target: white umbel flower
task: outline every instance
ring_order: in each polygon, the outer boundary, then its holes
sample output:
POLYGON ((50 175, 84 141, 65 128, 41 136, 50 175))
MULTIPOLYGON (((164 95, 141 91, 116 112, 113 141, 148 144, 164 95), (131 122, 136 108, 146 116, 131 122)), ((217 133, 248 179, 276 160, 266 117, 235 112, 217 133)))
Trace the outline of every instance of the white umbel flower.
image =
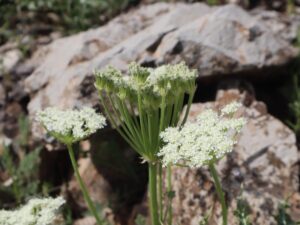
POLYGON ((143 96, 142 103, 148 110, 149 107, 155 109, 159 107, 163 97, 166 98, 167 103, 171 102, 172 103, 181 95, 185 93, 189 94, 195 90, 195 80, 198 75, 196 70, 190 70, 185 63, 181 63, 174 65, 165 65, 155 68, 156 69, 142 67, 135 63, 131 63, 129 67, 129 72, 128 76, 122 76, 122 72, 112 67, 107 67, 104 71, 95 72, 96 81, 95 84, 96 88, 101 92, 112 93, 117 94, 122 100, 128 97, 130 101, 134 103, 137 102, 138 96, 143 96))
POLYGON ((241 103, 235 101, 225 106, 221 111, 223 115, 231 115, 233 114, 242 106, 241 103))
POLYGON ((37 120, 42 123, 42 124, 48 132, 60 141, 64 143, 71 143, 76 142, 85 138, 94 133, 99 129, 103 128, 106 124, 106 120, 101 114, 97 114, 94 109, 86 107, 80 110, 67 110, 63 111, 56 108, 48 108, 43 111, 37 112, 37 120))
POLYGON ((35 199, 30 200, 26 205, 17 210, 9 211, 4 210, 0 210, 0 225, 52 225, 57 216, 57 214, 60 208, 66 201, 61 197, 57 198, 53 198, 35 199))
POLYGON ((227 153, 231 152, 236 141, 236 136, 240 131, 246 122, 244 118, 234 118, 231 116, 227 116, 228 114, 232 115, 238 108, 236 103, 233 103, 223 108, 220 115, 216 112, 210 109, 206 110, 198 116, 195 123, 187 123, 181 128, 168 128, 160 135, 162 139, 166 144, 161 149, 158 155, 162 157, 164 167, 170 163, 173 164, 177 164, 181 163, 193 168, 198 168, 220 159, 227 153))

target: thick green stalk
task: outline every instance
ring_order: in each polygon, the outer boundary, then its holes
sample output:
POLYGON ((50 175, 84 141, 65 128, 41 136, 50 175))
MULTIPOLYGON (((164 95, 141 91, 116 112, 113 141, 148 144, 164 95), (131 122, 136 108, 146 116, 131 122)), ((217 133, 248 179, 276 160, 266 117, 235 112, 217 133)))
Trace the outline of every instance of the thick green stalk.
POLYGON ((157 164, 158 168, 158 201, 159 207, 160 221, 163 221, 163 186, 162 171, 163 171, 162 168, 162 164, 160 163, 157 164))
POLYGON ((168 214, 167 223, 168 225, 172 225, 173 212, 172 207, 172 199, 173 197, 171 193, 172 191, 172 181, 171 177, 172 169, 170 163, 167 168, 167 189, 169 200, 168 211, 167 216, 168 214))
POLYGON ((67 144, 68 151, 75 174, 75 176, 79 184, 85 200, 91 212, 95 218, 97 222, 98 225, 102 225, 103 224, 100 218, 97 213, 96 209, 89 195, 86 187, 79 173, 76 160, 74 154, 73 147, 72 149, 72 144, 67 144))
POLYGON ((224 193, 222 189, 221 184, 219 179, 218 174, 213 163, 212 162, 209 166, 210 172, 214 180, 215 185, 218 197, 221 203, 222 209, 222 211, 223 225, 227 225, 227 208, 225 200, 224 193))
POLYGON ((149 175, 149 189, 150 211, 152 223, 152 225, 160 225, 159 220, 158 206, 157 197, 157 165, 150 162, 148 163, 149 175))
POLYGON ((187 106, 184 117, 181 123, 181 126, 184 125, 187 120, 190 109, 194 96, 196 88, 196 87, 189 93, 189 97, 187 106))
MULTIPOLYGON (((145 129, 144 114, 144 110, 142 106, 142 97, 139 93, 138 96, 138 108, 140 124, 141 133, 142 141, 143 145, 144 143, 145 151, 151 151, 151 149, 146 148, 149 147, 148 143, 149 141, 146 135, 147 130, 145 129)), ((147 152, 147 156, 152 159, 153 155, 151 152, 147 152)))
POLYGON ((165 99, 166 101, 165 96, 163 96, 162 99, 161 108, 160 106, 161 110, 160 119, 159 132, 160 132, 162 131, 165 120, 165 112, 166 106, 165 99))

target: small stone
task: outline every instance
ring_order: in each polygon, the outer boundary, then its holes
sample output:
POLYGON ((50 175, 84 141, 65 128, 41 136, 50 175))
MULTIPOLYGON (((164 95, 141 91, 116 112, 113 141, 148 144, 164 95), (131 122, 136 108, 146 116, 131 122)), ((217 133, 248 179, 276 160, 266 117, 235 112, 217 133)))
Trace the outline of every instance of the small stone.
MULTIPOLYGON (((22 54, 20 50, 18 49, 13 49, 4 53, 2 57, 0 59, 0 64, 4 72, 10 72, 17 64, 20 60, 22 56, 22 54)), ((1 70, 0 73, 1 75, 1 70)))

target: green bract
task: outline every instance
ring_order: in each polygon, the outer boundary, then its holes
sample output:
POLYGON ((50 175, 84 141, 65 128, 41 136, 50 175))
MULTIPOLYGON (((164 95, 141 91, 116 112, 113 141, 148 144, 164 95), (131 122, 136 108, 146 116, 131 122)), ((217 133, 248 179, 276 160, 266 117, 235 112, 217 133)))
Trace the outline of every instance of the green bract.
POLYGON ((177 125, 183 106, 185 94, 189 95, 188 105, 190 105, 196 88, 195 84, 195 80, 198 75, 195 70, 191 70, 183 63, 172 65, 164 65, 155 69, 142 67, 135 63, 130 63, 127 74, 122 75, 120 71, 110 66, 101 71, 95 72, 96 81, 95 85, 99 92, 102 103, 113 126, 117 128, 120 133, 123 137, 145 160, 153 162, 157 160, 157 153, 160 145, 159 132, 163 129, 171 125, 177 125), (140 117, 136 118, 136 111, 140 117))

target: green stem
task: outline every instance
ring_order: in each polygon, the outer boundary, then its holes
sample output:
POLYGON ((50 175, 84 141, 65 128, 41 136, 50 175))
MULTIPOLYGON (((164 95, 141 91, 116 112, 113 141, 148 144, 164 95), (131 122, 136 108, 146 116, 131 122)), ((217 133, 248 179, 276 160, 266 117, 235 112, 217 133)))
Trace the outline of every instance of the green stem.
POLYGON ((9 172, 13 178, 13 181, 12 185, 13 189, 13 193, 15 197, 17 203, 20 204, 22 199, 21 197, 20 190, 20 186, 18 184, 19 179, 17 173, 16 175, 16 171, 15 173, 11 173, 9 172))
POLYGON ((152 225, 160 225, 159 220, 158 210, 157 193, 157 165, 153 164, 150 162, 148 163, 149 175, 149 189, 150 211, 152 223, 152 225))
POLYGON ((196 89, 196 87, 194 87, 194 88, 189 94, 188 104, 186 109, 184 117, 182 123, 181 121, 181 126, 185 124, 187 120, 189 113, 190 109, 194 96, 196 89))
MULTIPOLYGON (((138 109, 139 113, 140 125, 141 131, 142 143, 144 143, 145 149, 146 151, 151 149, 146 148, 148 147, 148 138, 146 137, 146 133, 147 131, 145 130, 144 115, 142 104, 142 97, 139 93, 138 95, 138 109)), ((147 155, 149 156, 147 157, 152 158, 152 154, 151 153, 147 155)))
POLYGON ((75 174, 75 176, 79 184, 85 200, 91 212, 95 218, 97 222, 98 225, 102 225, 103 224, 101 220, 96 211, 96 209, 89 195, 86 187, 79 173, 76 160, 74 154, 73 147, 72 149, 72 144, 67 144, 68 151, 75 174))
POLYGON ((163 221, 163 188, 162 171, 162 164, 160 163, 157 164, 158 168, 158 197, 159 209, 160 217, 160 221, 163 221))
MULTIPOLYGON (((115 128, 118 132, 129 144, 129 145, 141 155, 142 155, 142 152, 140 152, 140 149, 138 145, 132 141, 131 141, 130 137, 127 137, 125 133, 121 130, 108 109, 108 108, 101 93, 99 93, 101 103, 104 108, 106 116, 107 116, 109 120, 112 124, 113 128, 115 128)), ((120 124, 122 124, 121 122, 120 124)))
POLYGON ((168 225, 172 225, 173 212, 172 207, 172 199, 173 197, 171 193, 172 191, 172 184, 171 173, 172 171, 170 163, 167 168, 167 190, 169 199, 168 212, 168 216, 167 223, 168 225))
POLYGON ((161 108, 160 121, 159 128, 159 132, 161 132, 163 128, 165 117, 165 110, 166 108, 165 99, 166 101, 165 96, 163 96, 162 99, 161 108))
POLYGON ((141 150, 143 145, 142 143, 142 139, 140 135, 140 132, 136 126, 134 121, 129 113, 129 112, 126 106, 123 101, 116 97, 115 99, 115 103, 116 101, 119 108, 120 114, 123 116, 124 120, 124 121, 130 132, 132 136, 132 139, 136 140, 138 146, 139 146, 141 150))
POLYGON ((215 186, 219 200, 220 200, 222 208, 222 211, 223 225, 227 225, 227 208, 225 200, 224 193, 222 189, 221 184, 219 179, 218 174, 213 163, 212 162, 209 166, 210 172, 214 180, 215 186))

